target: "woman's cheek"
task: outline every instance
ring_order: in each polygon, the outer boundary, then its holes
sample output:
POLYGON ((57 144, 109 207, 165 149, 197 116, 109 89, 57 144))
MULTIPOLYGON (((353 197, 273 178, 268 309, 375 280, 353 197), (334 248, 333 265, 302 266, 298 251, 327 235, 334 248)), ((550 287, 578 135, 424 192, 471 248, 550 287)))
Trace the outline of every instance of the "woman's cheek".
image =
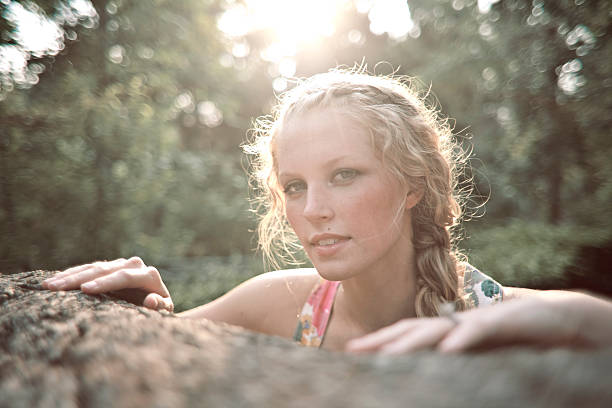
POLYGON ((291 227, 301 240, 298 221, 299 217, 299 207, 296 202, 291 201, 287 200, 285 206, 285 215, 291 227))

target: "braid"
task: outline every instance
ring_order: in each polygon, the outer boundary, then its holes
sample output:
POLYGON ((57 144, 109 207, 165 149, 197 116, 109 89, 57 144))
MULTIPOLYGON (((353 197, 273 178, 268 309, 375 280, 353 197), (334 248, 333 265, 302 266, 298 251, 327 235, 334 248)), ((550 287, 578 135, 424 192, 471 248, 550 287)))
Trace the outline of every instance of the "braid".
MULTIPOLYGON (((449 161, 445 156, 448 152, 438 150, 429 155, 423 157, 422 164, 425 170, 421 182, 424 193, 422 199, 412 210, 413 243, 415 254, 417 295, 415 302, 415 309, 418 316, 435 316, 439 315, 438 305, 449 302, 454 302, 456 310, 466 310, 466 304, 463 297, 458 270, 458 260, 453 248, 453 237, 450 230, 460 216, 461 210, 453 194, 454 182, 453 167, 449 165, 449 161)), ((429 139, 434 141, 438 139, 438 135, 430 130, 421 134, 425 135, 429 134, 429 139)))
POLYGON ((418 216, 413 218, 414 243, 417 272, 416 280, 417 294, 415 301, 415 308, 417 316, 421 317, 430 316, 435 316, 439 314, 438 306, 443 303, 455 301, 457 310, 465 310, 465 304, 460 296, 456 257, 450 250, 451 235, 447 229, 421 221, 418 216))

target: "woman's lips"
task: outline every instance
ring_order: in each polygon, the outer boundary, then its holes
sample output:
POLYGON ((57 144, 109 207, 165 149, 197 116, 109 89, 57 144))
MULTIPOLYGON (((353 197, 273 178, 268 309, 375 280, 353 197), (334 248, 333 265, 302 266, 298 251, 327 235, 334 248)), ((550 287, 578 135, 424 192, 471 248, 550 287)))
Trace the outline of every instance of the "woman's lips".
POLYGON ((320 235, 316 235, 310 240, 310 244, 313 249, 317 255, 322 256, 332 256, 345 247, 351 238, 346 236, 342 236, 333 234, 322 234, 320 235))

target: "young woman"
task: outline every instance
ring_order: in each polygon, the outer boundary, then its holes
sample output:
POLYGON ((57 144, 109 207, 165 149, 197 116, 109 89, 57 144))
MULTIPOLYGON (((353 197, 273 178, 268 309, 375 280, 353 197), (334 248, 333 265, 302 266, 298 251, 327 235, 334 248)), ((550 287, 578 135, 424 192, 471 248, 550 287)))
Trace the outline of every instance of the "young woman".
MULTIPOLYGON (((463 311, 527 295, 536 300, 551 297, 601 303, 588 296, 563 293, 539 293, 526 289, 504 288, 456 256, 451 230, 460 217, 455 170, 458 147, 453 144, 451 132, 409 87, 397 79, 356 72, 331 71, 308 79, 283 96, 271 120, 260 119, 253 143, 245 148, 254 158, 254 178, 263 215, 259 228, 260 246, 269 257, 303 249, 316 268, 285 270, 267 273, 246 282, 214 301, 179 315, 226 322, 260 332, 294 339, 302 344, 334 350, 401 352, 435 345, 445 350, 459 350, 482 344, 503 332, 498 323, 517 310, 497 307, 439 317, 450 304, 452 310, 463 311), (473 340, 453 341, 464 330, 472 334, 473 340), (494 316, 493 321, 483 320, 482 316, 494 316), (483 327, 469 323, 482 320, 483 327)), ((156 269, 135 258, 81 265, 61 272, 43 284, 51 290, 79 289, 91 294, 126 288, 139 288, 149 292, 143 304, 152 309, 173 309, 171 298, 156 269)), ((535 341, 552 344, 582 341, 573 329, 535 335, 535 341)), ((535 323, 530 321, 521 330, 526 334, 535 323)))

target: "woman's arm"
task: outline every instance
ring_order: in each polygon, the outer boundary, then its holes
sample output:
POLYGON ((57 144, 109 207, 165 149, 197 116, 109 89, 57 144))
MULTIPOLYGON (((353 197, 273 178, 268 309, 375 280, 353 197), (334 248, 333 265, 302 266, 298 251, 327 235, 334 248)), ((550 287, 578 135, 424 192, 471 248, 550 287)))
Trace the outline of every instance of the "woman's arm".
MULTIPOLYGON (((180 317, 202 318, 240 326, 256 331, 290 338, 297 322, 297 316, 309 292, 319 278, 314 269, 293 269, 266 273, 248 280, 214 301, 179 314, 180 317)), ((146 265, 138 256, 128 259, 118 259, 113 261, 97 262, 73 267, 57 274, 43 282, 43 287, 50 290, 70 290, 79 289, 88 294, 97 294, 126 289, 138 289, 147 293, 142 304, 146 307, 157 310, 164 309, 172 312, 174 307, 170 294, 156 268, 146 265)))
POLYGON ((524 298, 541 294, 547 292, 545 291, 537 290, 533 289, 516 287, 509 287, 503 286, 503 300, 506 301, 516 299, 524 298))
POLYGON ((452 319, 448 317, 403 320, 393 325, 348 343, 347 350, 357 352, 367 352, 400 353, 429 348, 435 348, 444 352, 459 352, 518 344, 542 347, 558 347, 595 348, 612 346, 612 301, 582 293, 561 291, 535 291, 511 287, 509 301, 496 305, 455 314, 452 319))

